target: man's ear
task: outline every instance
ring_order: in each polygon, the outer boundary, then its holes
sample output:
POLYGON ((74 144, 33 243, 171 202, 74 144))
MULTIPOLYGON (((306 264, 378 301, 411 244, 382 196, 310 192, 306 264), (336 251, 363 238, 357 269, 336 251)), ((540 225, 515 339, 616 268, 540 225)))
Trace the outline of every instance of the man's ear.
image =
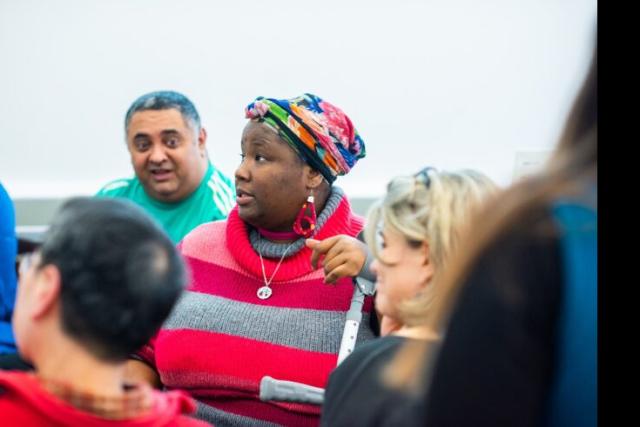
POLYGON ((206 156, 206 149, 207 133, 205 128, 201 126, 198 136, 198 147, 202 157, 206 156))
POLYGON ((34 286, 31 307, 31 314, 33 318, 40 318, 45 316, 57 304, 61 290, 61 275, 59 269, 52 264, 41 267, 38 273, 38 278, 33 285, 34 286))

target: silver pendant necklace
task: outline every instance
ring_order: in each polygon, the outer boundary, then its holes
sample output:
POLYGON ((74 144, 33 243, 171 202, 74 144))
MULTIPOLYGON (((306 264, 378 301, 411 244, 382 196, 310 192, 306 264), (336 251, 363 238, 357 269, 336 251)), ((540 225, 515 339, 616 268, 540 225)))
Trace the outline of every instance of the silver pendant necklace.
POLYGON ((264 286, 260 287, 257 291, 257 297, 263 300, 267 299, 271 296, 273 292, 270 286, 286 255, 289 250, 293 245, 296 242, 294 241, 286 248, 277 265, 271 277, 267 280, 263 258, 261 253, 258 249, 258 252, 260 259, 263 277, 264 282, 264 286))

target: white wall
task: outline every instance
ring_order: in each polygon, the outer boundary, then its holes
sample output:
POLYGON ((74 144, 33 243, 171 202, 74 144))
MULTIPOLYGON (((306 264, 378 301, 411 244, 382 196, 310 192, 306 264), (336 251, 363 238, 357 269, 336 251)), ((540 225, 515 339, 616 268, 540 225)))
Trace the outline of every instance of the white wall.
POLYGON ((342 107, 350 115, 367 146, 367 156, 339 184, 355 197, 382 194, 387 181, 398 173, 411 173, 428 164, 443 168, 473 167, 485 172, 502 185, 511 182, 517 152, 552 150, 590 58, 596 21, 596 0, 503 0, 375 1, 371 0, 275 1, 242 0, 237 2, 134 0, 0 0, 0 179, 13 197, 64 197, 95 192, 107 180, 132 174, 123 139, 122 118, 130 103, 142 93, 163 88, 181 91, 193 100, 209 133, 210 152, 220 168, 231 176, 239 160, 239 139, 244 124, 243 107, 258 96, 289 98, 308 90, 342 107))

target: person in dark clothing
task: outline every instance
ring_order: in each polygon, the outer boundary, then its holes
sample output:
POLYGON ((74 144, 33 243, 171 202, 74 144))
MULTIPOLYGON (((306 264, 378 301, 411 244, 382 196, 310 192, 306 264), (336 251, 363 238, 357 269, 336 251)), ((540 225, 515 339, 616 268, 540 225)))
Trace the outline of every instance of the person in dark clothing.
MULTIPOLYGON (((406 342, 438 341, 438 335, 417 322, 433 303, 439 288, 439 278, 451 255, 459 245, 459 232, 465 226, 470 213, 497 191, 495 184, 481 173, 469 170, 457 172, 437 171, 433 168, 426 168, 414 175, 397 177, 388 184, 386 196, 374 206, 369 216, 365 233, 367 243, 374 260, 371 264, 371 271, 375 274, 376 286, 375 307, 381 318, 382 338, 371 341, 355 349, 331 374, 325 393, 321 424, 328 426, 372 425, 391 408, 397 410, 405 406, 412 399, 409 394, 396 392, 385 385, 383 379, 384 367, 406 342)), ((331 266, 341 262, 340 255, 334 255, 330 249, 325 256, 325 264, 331 266)))
POLYGON ((389 368, 397 384, 406 387, 422 381, 423 395, 417 404, 404 412, 401 422, 406 425, 453 426, 596 426, 598 413, 597 389, 597 46, 588 75, 574 104, 558 147, 544 171, 514 185, 474 220, 465 241, 470 243, 451 266, 442 282, 444 291, 426 324, 445 335, 438 349, 421 346, 396 357, 389 368))

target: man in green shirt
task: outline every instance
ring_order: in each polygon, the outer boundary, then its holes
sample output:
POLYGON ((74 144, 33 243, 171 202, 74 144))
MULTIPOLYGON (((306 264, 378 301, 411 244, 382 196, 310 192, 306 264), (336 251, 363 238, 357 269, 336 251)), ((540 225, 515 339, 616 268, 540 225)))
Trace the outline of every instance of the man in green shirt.
POLYGON ((182 94, 171 91, 161 91, 146 94, 135 100, 125 115, 125 128, 127 145, 136 177, 111 181, 97 193, 97 197, 116 197, 129 199, 142 207, 159 222, 174 242, 178 242, 194 228, 203 223, 225 218, 232 207, 235 199, 235 191, 232 181, 213 166, 208 157, 206 146, 207 132, 201 125, 199 115, 192 102, 182 94))

